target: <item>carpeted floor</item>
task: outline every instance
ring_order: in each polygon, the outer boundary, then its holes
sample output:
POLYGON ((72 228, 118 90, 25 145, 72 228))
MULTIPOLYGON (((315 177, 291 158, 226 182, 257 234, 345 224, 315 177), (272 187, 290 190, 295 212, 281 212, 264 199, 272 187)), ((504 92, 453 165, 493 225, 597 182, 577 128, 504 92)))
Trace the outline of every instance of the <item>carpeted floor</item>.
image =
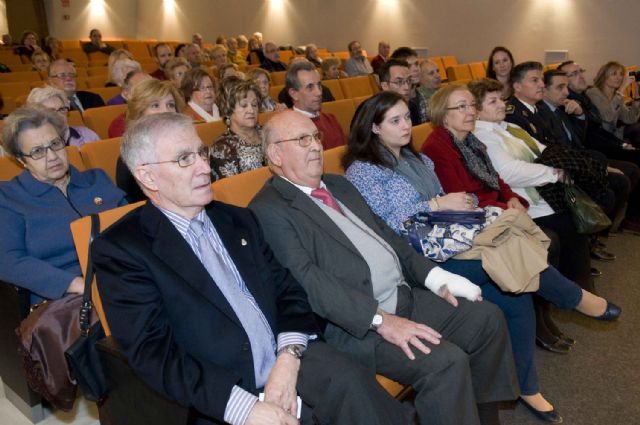
MULTIPOLYGON (((631 425, 640 424, 640 236, 626 233, 609 237, 606 247, 618 257, 613 263, 593 261, 593 265, 602 271, 603 275, 596 279, 596 288, 599 294, 621 306, 623 310, 620 322, 614 323, 597 322, 573 312, 557 311, 553 315, 562 331, 567 335, 577 340, 577 344, 568 355, 555 354, 537 349, 537 359, 542 391, 564 417, 564 424, 577 425, 631 425)), ((503 425, 538 425, 543 424, 522 406, 504 406, 501 417, 503 425)))

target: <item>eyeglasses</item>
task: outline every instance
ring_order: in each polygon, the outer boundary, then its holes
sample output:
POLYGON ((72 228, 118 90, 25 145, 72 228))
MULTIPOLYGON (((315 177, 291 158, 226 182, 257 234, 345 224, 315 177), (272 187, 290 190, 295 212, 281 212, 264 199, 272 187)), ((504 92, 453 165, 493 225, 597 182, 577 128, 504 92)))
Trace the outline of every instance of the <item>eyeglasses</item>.
POLYGON ((48 76, 51 78, 55 78, 63 80, 66 79, 75 79, 77 76, 77 74, 73 73, 63 73, 59 74, 56 74, 48 76))
POLYGON ((461 113, 465 113, 468 109, 476 110, 476 103, 466 104, 463 103, 452 107, 447 107, 446 110, 456 110, 461 113))
POLYGON ((192 165, 196 162, 197 156, 200 156, 201 159, 209 164, 209 147, 205 146, 201 146, 197 152, 190 152, 181 154, 177 159, 165 161, 151 162, 140 164, 144 166, 147 165, 151 165, 169 163, 177 163, 179 167, 184 168, 188 167, 192 165))
POLYGON ((579 74, 583 74, 587 71, 584 69, 581 69, 577 70, 567 74, 567 77, 570 78, 576 77, 579 74))
POLYGON ((397 79, 389 82, 392 84, 399 87, 404 85, 409 86, 410 86, 412 82, 410 78, 406 78, 408 79, 397 79))
POLYGON ((34 160, 39 160, 43 158, 47 155, 47 150, 50 149, 57 152, 65 148, 65 143, 62 139, 59 138, 52 140, 50 144, 46 146, 39 146, 34 148, 28 153, 21 153, 21 156, 30 158, 34 160))
POLYGON ((273 144, 283 143, 284 142, 297 141, 298 145, 304 148, 309 146, 314 140, 321 144, 324 137, 323 131, 319 131, 312 134, 307 134, 300 136, 296 138, 287 139, 273 142, 273 144))

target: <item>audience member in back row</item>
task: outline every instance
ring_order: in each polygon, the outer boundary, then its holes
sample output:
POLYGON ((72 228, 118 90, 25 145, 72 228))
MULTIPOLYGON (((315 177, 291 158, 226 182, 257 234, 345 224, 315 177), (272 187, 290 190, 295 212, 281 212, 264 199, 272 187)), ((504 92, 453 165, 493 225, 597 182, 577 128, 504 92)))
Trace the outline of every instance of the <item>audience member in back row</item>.
POLYGON ((321 67, 322 65, 323 59, 318 56, 318 49, 316 45, 312 43, 308 44, 305 48, 305 55, 306 59, 312 63, 317 67, 321 67))
POLYGON ((97 52, 101 52, 105 54, 111 54, 115 49, 114 47, 107 44, 102 41, 102 32, 98 29, 92 29, 89 35, 90 41, 82 44, 82 49, 86 54, 97 52))
POLYGON ((153 48, 153 56, 158 65, 158 68, 150 74, 153 77, 160 80, 166 80, 165 69, 166 64, 174 57, 173 52, 170 46, 166 43, 157 43, 153 48))
POLYGON ((311 119, 316 126, 324 135, 322 142, 324 149, 328 149, 346 144, 346 137, 340 125, 334 115, 327 113, 321 112, 322 102, 322 87, 319 74, 313 64, 305 60, 306 61, 297 61, 290 66, 285 77, 285 88, 293 102, 293 110, 297 111, 311 119))
POLYGON ((31 57, 31 62, 33 65, 33 71, 39 71, 43 76, 47 72, 50 64, 50 59, 47 53, 43 51, 39 51, 34 53, 31 57))
POLYGON ((344 68, 349 77, 362 76, 372 74, 373 70, 370 63, 365 55, 359 41, 353 41, 348 44, 348 49, 350 57, 344 62, 344 68))
MULTIPOLYGON (((131 71, 125 79, 125 84, 126 96, 129 97, 134 87, 143 81, 153 78, 141 71, 131 71)), ((123 136, 126 126, 125 113, 122 113, 113 120, 109 126, 108 131, 108 136, 111 138, 123 136)))
POLYGON ((344 71, 340 69, 340 59, 331 57, 323 60, 322 67, 322 79, 327 80, 343 78, 347 78, 348 76, 344 71))
POLYGON ((418 92, 413 93, 413 84, 409 69, 409 65, 406 61, 401 59, 392 58, 386 62, 377 70, 381 88, 384 91, 392 91, 402 96, 408 103, 411 115, 413 125, 417 125, 426 121, 428 117, 426 115, 427 107, 427 103, 423 96, 418 92))
POLYGON ((427 106, 426 99, 420 95, 418 88, 420 83, 420 65, 419 67, 417 52, 413 49, 409 47, 399 47, 392 53, 391 58, 393 59, 406 61, 408 66, 410 80, 411 84, 408 98, 407 99, 411 113, 412 124, 415 126, 424 123, 428 121, 427 106))
MULTIPOLYGON (((184 108, 184 101, 181 94, 177 88, 167 81, 160 81, 152 78, 148 78, 133 88, 130 100, 127 105, 126 120, 126 127, 129 128, 141 117, 149 115, 167 112, 175 112, 180 113, 184 108)), ((129 170, 124 163, 119 157, 116 168, 116 185, 127 194, 127 201, 131 203, 146 199, 129 170)))
POLYGON ((30 59, 32 55, 36 52, 42 50, 38 44, 38 37, 36 33, 28 30, 23 32, 21 38, 20 45, 14 48, 14 53, 24 57, 30 59))
POLYGON ((184 74, 191 69, 189 64, 185 58, 179 57, 175 57, 170 59, 165 66, 164 72, 165 72, 166 79, 172 82, 176 88, 180 88, 184 74))
POLYGON ((126 58, 115 61, 112 68, 112 78, 121 89, 121 93, 113 97, 107 101, 107 105, 125 104, 126 103, 128 80, 132 74, 138 72, 142 72, 141 65, 137 62, 126 58))
POLYGON ((598 109, 603 123, 603 127, 608 131, 640 148, 640 125, 638 121, 640 117, 640 99, 639 86, 636 84, 631 94, 632 100, 630 105, 626 105, 624 101, 624 92, 628 86, 634 82, 635 77, 627 74, 625 67, 618 62, 612 61, 602 66, 598 71, 594 80, 594 86, 587 89, 586 94, 598 109))
POLYGON ((184 76, 180 88, 188 104, 184 111, 185 114, 191 116, 195 122, 207 122, 220 121, 221 119, 218 106, 216 104, 217 90, 215 80, 205 71, 201 69, 190 69, 184 76))
MULTIPOLYGON (((293 108, 293 100, 289 95, 286 87, 284 87, 278 95, 278 101, 285 104, 289 108, 293 108)), ((321 85, 322 95, 321 102, 329 102, 336 101, 330 89, 324 85, 321 85)), ((291 60, 288 66, 289 69, 294 63, 301 62, 309 62, 306 58, 300 57, 296 57, 291 60)))
POLYGON ((184 51, 185 58, 189 63, 192 69, 200 68, 202 60, 202 51, 200 47, 196 44, 189 44, 185 46, 184 51))
POLYGON ((70 106, 72 110, 77 110, 83 113, 85 109, 106 106, 100 95, 86 91, 79 91, 76 89, 77 81, 77 73, 74 64, 65 60, 57 60, 50 65, 48 75, 48 84, 53 87, 63 90, 66 94, 70 102, 70 106))
POLYGON ((227 127, 225 133, 216 140, 210 150, 210 163, 213 175, 216 180, 258 168, 265 164, 261 141, 261 128, 258 123, 258 117, 260 102, 260 95, 258 87, 251 80, 245 81, 236 77, 229 77, 221 81, 219 91, 219 101, 221 114, 224 118, 227 127))
POLYGON ((512 70, 515 65, 512 53, 505 47, 501 46, 496 46, 491 52, 487 62, 487 67, 486 76, 489 78, 495 79, 501 82, 503 86, 503 99, 506 99, 512 95, 510 78, 512 70))
POLYGON ((260 67, 270 72, 281 71, 286 71, 286 66, 280 59, 278 48, 275 43, 271 42, 265 42, 263 51, 264 55, 260 67))
POLYGON ((378 70, 389 58, 390 54, 390 44, 386 41, 379 41, 378 46, 378 54, 372 59, 371 64, 372 68, 374 72, 378 70))
POLYGON ((247 65, 246 59, 242 53, 238 49, 238 43, 235 38, 231 37, 231 38, 227 39, 227 57, 228 61, 235 64, 239 66, 243 66, 247 65))
POLYGON ((271 112, 277 110, 282 110, 287 108, 287 106, 281 103, 277 103, 270 95, 270 90, 271 78, 269 72, 261 68, 255 68, 248 72, 247 77, 256 84, 260 92, 261 103, 260 106, 260 112, 271 112))
POLYGON ((120 61, 124 59, 134 60, 133 56, 128 50, 122 49, 115 49, 109 56, 107 65, 108 67, 108 73, 109 79, 105 85, 105 87, 112 87, 116 86, 121 87, 122 85, 122 81, 127 74, 118 73, 114 70, 116 62, 120 61))
POLYGON ((441 77, 438 65, 434 62, 430 60, 425 59, 419 62, 420 70, 420 80, 419 93, 422 95, 426 102, 427 112, 428 117, 428 110, 429 100, 433 95, 441 86, 441 77))
POLYGON ((58 299, 69 293, 83 293, 84 283, 69 225, 73 221, 83 216, 107 210, 125 204, 124 193, 115 187, 102 169, 93 169, 81 172, 69 164, 64 140, 65 134, 64 122, 58 114, 46 108, 37 105, 16 109, 5 119, 2 139, 5 150, 24 167, 24 171, 12 180, 0 183, 0 222, 3 232, 0 242, 0 280, 25 288, 32 292, 31 302, 35 304, 45 299, 58 299))
POLYGON ((27 99, 27 106, 40 105, 54 111, 59 114, 63 122, 64 141, 67 146, 74 146, 79 147, 86 143, 94 142, 100 139, 98 135, 92 130, 83 126, 68 126, 69 101, 64 91, 46 85, 45 87, 32 89, 27 99))

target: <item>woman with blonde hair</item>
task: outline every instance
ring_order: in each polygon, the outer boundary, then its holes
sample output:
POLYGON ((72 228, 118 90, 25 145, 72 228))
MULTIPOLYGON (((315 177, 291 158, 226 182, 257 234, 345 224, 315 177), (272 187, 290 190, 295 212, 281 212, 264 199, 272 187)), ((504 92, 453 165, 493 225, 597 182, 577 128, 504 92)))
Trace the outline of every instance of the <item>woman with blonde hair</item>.
POLYGON ((600 68, 594 79, 594 86, 587 89, 586 94, 599 111, 602 122, 603 128, 620 138, 628 141, 637 147, 640 147, 640 125, 638 121, 640 117, 640 96, 637 83, 633 91, 631 103, 627 105, 624 100, 626 88, 635 81, 635 75, 627 75, 625 67, 621 63, 611 60, 600 68), (618 122, 622 121, 623 125, 618 126, 618 122))
MULTIPOLYGON (((181 113, 185 106, 183 97, 178 89, 169 81, 161 81, 153 78, 149 78, 139 83, 132 89, 131 96, 127 104, 125 127, 129 128, 135 121, 144 116, 166 112, 172 112, 181 113)), ((144 195, 138 186, 130 172, 120 157, 116 167, 116 183, 118 187, 127 193, 127 199, 130 203, 145 199, 144 195)))
POLYGON ((133 61, 134 59, 133 55, 128 51, 124 49, 116 49, 109 55, 108 62, 108 70, 109 80, 105 86, 108 87, 118 86, 121 87, 122 81, 126 75, 126 73, 120 76, 114 74, 114 66, 116 62, 122 59, 128 59, 133 61))

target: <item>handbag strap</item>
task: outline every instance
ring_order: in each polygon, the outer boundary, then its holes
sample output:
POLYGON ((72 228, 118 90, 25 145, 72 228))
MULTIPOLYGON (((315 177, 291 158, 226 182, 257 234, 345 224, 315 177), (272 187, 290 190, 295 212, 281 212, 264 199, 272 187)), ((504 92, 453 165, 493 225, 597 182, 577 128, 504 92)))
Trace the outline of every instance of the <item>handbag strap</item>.
POLYGON ((91 249, 91 244, 95 238, 100 234, 100 219, 98 214, 91 214, 91 229, 89 239, 87 264, 85 272, 85 282, 82 305, 80 311, 79 319, 81 332, 81 335, 88 336, 90 329, 90 316, 92 309, 92 301, 91 296, 92 284, 94 276, 94 270, 92 262, 91 249))

